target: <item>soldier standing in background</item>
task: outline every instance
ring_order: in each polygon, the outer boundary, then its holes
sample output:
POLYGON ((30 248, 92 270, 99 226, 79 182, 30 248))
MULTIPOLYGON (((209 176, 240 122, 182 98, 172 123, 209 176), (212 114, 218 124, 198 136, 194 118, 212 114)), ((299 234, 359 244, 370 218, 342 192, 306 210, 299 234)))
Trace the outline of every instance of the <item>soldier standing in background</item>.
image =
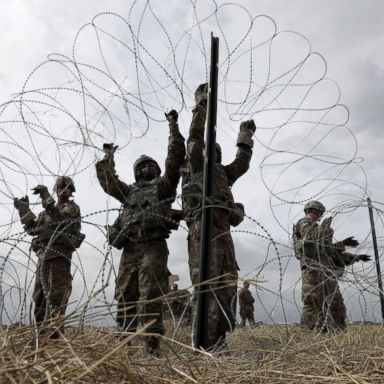
MULTIPOLYGON (((216 145, 216 156, 214 190, 212 200, 214 206, 212 255, 210 276, 216 280, 210 284, 212 291, 208 300, 208 345, 213 350, 219 350, 226 347, 225 339, 226 333, 235 327, 235 317, 233 309, 237 294, 238 267, 236 262, 234 246, 229 227, 238 225, 244 219, 244 208, 241 204, 235 203, 231 189, 236 180, 248 170, 252 154, 253 141, 252 137, 256 129, 255 123, 251 120, 241 123, 237 143, 238 150, 235 160, 227 166, 221 164, 221 147, 216 145)), ((207 84, 201 84, 195 92, 196 105, 193 111, 193 116, 187 143, 187 157, 182 169, 182 197, 184 218, 189 228, 188 241, 189 263, 191 280, 194 285, 198 283, 200 248, 202 195, 203 187, 204 149, 204 136, 207 107, 207 84)))
POLYGON ((18 199, 14 198, 14 206, 18 210, 20 218, 26 232, 33 237, 31 246, 38 258, 33 295, 35 305, 34 314, 36 323, 39 327, 40 334, 47 333, 50 339, 57 339, 64 330, 60 317, 64 316, 71 291, 72 276, 70 271, 72 255, 76 248, 79 248, 85 236, 80 233, 81 225, 81 216, 79 207, 71 198, 75 188, 73 181, 70 177, 62 176, 57 178, 54 189, 58 197, 57 204, 44 185, 39 185, 33 189, 33 193, 40 195, 44 210, 36 217, 30 209, 28 196, 18 199), (51 320, 51 327, 46 327, 45 320, 51 320))
MULTIPOLYGON (((162 177, 159 165, 153 158, 144 155, 137 159, 134 165, 135 184, 129 185, 120 180, 115 170, 114 153, 116 147, 110 144, 104 145, 105 158, 96 163, 97 177, 104 191, 122 203, 122 211, 115 223, 110 229, 109 241, 119 249, 123 248, 115 290, 115 298, 117 302, 117 322, 121 331, 135 332, 137 327, 138 313, 144 325, 154 321, 145 331, 155 334, 164 334, 164 327, 162 317, 162 302, 160 297, 168 292, 168 249, 166 241, 172 229, 177 229, 178 222, 181 218, 176 211, 171 210, 171 205, 176 197, 176 191, 180 176, 180 166, 185 156, 184 139, 180 133, 177 122, 178 116, 177 111, 172 111, 165 115, 169 123, 170 134, 164 175, 162 177)), ((159 339, 154 335, 146 338, 146 348, 148 352, 155 355, 159 355, 159 339)))
POLYGON ((187 289, 183 289, 179 290, 177 284, 173 284, 172 289, 170 292, 168 300, 169 300, 169 305, 173 313, 173 315, 177 318, 184 316, 184 322, 189 325, 191 321, 191 313, 190 300, 191 294, 187 289))
POLYGON ((174 316, 178 317, 182 315, 184 305, 184 301, 180 295, 182 292, 178 290, 178 286, 175 282, 173 285, 168 298, 170 307, 172 311, 174 316))
POLYGON ((254 316, 254 307, 253 305, 255 301, 249 289, 250 284, 248 281, 244 281, 243 286, 243 287, 239 292, 240 315, 241 317, 241 326, 245 326, 246 324, 246 320, 248 320, 249 324, 252 325, 255 323, 254 316))
POLYGON ((293 227, 293 240, 295 255, 300 261, 302 278, 302 296, 303 306, 301 322, 305 327, 323 332, 342 330, 346 328, 346 308, 338 284, 338 280, 344 272, 345 267, 359 261, 370 261, 370 255, 356 255, 345 251, 345 246, 356 247, 359 243, 353 237, 349 237, 340 242, 333 243, 333 231, 331 227, 332 217, 324 219, 320 226, 318 223, 325 211, 325 207, 319 201, 310 201, 304 206, 305 217, 299 220, 293 227))

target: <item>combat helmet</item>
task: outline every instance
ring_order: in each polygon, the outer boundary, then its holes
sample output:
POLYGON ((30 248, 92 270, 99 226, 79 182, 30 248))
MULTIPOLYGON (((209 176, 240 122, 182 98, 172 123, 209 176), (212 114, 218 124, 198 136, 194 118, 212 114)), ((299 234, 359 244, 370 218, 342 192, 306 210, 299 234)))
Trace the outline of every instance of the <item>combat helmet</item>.
POLYGON ((325 211, 325 207, 321 202, 317 201, 309 201, 309 202, 305 204, 304 209, 305 214, 307 214, 310 209, 314 209, 320 212, 320 213, 322 216, 325 211))
POLYGON ((70 188, 72 192, 74 192, 76 191, 74 183, 72 178, 68 176, 59 176, 56 180, 54 187, 54 192, 57 192, 58 189, 60 189, 64 187, 70 188))
POLYGON ((146 155, 142 155, 135 161, 134 166, 134 175, 137 182, 138 180, 138 169, 141 164, 148 162, 152 162, 155 166, 157 170, 157 176, 160 176, 161 172, 160 166, 158 164, 152 157, 146 155))

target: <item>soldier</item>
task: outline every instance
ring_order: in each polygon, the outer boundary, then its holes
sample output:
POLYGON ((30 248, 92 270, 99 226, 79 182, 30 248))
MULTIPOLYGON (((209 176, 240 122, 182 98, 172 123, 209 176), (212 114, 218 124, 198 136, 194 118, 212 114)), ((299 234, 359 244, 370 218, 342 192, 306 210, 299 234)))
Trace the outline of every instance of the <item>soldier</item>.
POLYGON ((246 320, 248 320, 249 324, 252 325, 255 323, 254 316, 254 307, 253 305, 255 301, 249 289, 250 284, 248 281, 244 281, 243 286, 243 287, 239 292, 240 313, 241 319, 241 326, 245 326, 246 324, 246 320))
POLYGON ((35 304, 34 315, 36 323, 39 327, 40 333, 48 333, 49 339, 57 339, 64 330, 62 321, 60 317, 64 316, 71 291, 72 278, 70 269, 72 255, 76 248, 79 248, 85 236, 80 233, 81 225, 81 216, 79 207, 71 198, 75 188, 73 181, 70 177, 62 176, 57 178, 54 189, 58 197, 57 204, 44 185, 39 185, 32 190, 40 196, 44 210, 36 217, 30 209, 28 196, 14 199, 14 206, 18 210, 22 224, 27 233, 33 237, 31 246, 38 258, 33 295, 35 304), (51 320, 53 329, 49 330, 44 324, 44 320, 51 320))
POLYGON ((324 219, 320 226, 318 223, 325 211, 325 207, 319 201, 310 201, 304 206, 305 217, 298 221, 293 228, 293 240, 295 255, 300 261, 302 278, 302 296, 303 306, 301 324, 308 328, 326 332, 346 329, 346 308, 338 284, 338 280, 343 274, 345 267, 359 261, 370 261, 370 255, 357 255, 345 252, 345 246, 356 247, 359 243, 353 237, 349 237, 340 242, 333 243, 333 231, 331 227, 332 217, 324 219))
POLYGON ((190 319, 191 315, 190 310, 190 298, 191 294, 187 289, 183 289, 179 290, 177 284, 173 284, 172 289, 169 296, 169 305, 172 311, 174 316, 177 317, 184 316, 185 323, 190 323, 190 319))
MULTIPOLYGON (((229 227, 238 225, 244 219, 244 209, 242 204, 235 203, 231 189, 236 180, 248 170, 252 154, 253 141, 252 137, 256 129, 255 123, 251 120, 241 123, 237 144, 238 149, 236 157, 233 162, 225 166, 221 164, 221 147, 216 144, 216 157, 214 187, 212 202, 214 206, 212 256, 210 274, 216 280, 209 286, 213 289, 208 300, 208 347, 218 351, 226 346, 225 340, 226 332, 232 330, 235 325, 235 318, 233 309, 237 294, 238 267, 236 261, 234 247, 229 227)), ((193 111, 193 116, 187 143, 187 157, 182 169, 182 197, 184 218, 189 228, 188 245, 190 274, 191 280, 194 285, 198 282, 201 227, 202 186, 203 180, 204 150, 204 130, 207 108, 207 84, 201 84, 195 92, 196 105, 193 111)))
POLYGON ((183 308, 183 301, 182 301, 180 296, 180 292, 178 288, 178 286, 175 282, 172 287, 169 297, 169 304, 174 316, 179 316, 182 314, 183 308))
MULTIPOLYGON (((104 145, 105 158, 96 163, 97 177, 104 191, 122 203, 122 211, 110 232, 109 241, 119 249, 123 248, 115 290, 115 298, 117 302, 117 321, 119 330, 133 332, 137 329, 137 310, 141 316, 141 320, 146 324, 154 323, 147 327, 147 332, 164 335, 164 327, 162 317, 162 302, 160 297, 168 291, 168 276, 169 272, 167 267, 168 249, 166 241, 172 229, 177 229, 178 222, 181 218, 176 211, 171 210, 171 204, 175 200, 177 187, 180 176, 180 166, 185 156, 184 139, 180 133, 177 122, 178 116, 177 112, 173 110, 165 115, 169 123, 170 135, 164 175, 162 177, 158 163, 151 157, 144 155, 137 159, 134 166, 135 183, 129 185, 120 180, 115 170, 114 152, 117 147, 110 144, 104 145), (136 308, 138 300, 141 308, 136 308)), ((146 348, 149 353, 159 355, 159 339, 155 336, 146 337, 146 348)))

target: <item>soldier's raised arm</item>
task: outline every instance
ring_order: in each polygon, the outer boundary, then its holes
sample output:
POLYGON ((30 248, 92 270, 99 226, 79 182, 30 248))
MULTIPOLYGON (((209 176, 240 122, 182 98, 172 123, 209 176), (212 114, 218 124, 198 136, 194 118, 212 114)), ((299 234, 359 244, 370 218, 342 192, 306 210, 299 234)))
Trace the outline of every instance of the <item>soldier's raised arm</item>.
POLYGON ((95 163, 97 177, 101 186, 106 193, 123 203, 130 191, 130 187, 125 183, 119 179, 118 175, 116 174, 114 158, 114 153, 117 147, 112 144, 103 144, 103 150, 105 154, 103 159, 95 163))
POLYGON ((207 96, 208 86, 205 82, 204 84, 199 85, 195 92, 195 97, 196 105, 193 111, 193 115, 187 142, 187 162, 190 173, 200 172, 203 168, 204 162, 203 149, 204 151, 204 136, 207 107, 207 96))
MULTIPOLYGON (((56 206, 56 201, 50 194, 46 186, 42 185, 38 185, 33 189, 33 194, 40 195, 41 201, 46 214, 51 217, 52 221, 57 222, 64 221, 69 219, 78 221, 80 218, 80 209, 74 202, 70 202, 60 207, 56 206)), ((28 234, 33 236, 37 234, 36 231, 41 223, 42 217, 41 213, 37 219, 35 215, 30 209, 28 196, 19 199, 14 198, 14 207, 19 211, 20 218, 25 230, 28 234)))
MULTIPOLYGON (((42 205, 46 212, 51 218, 54 222, 58 222, 63 221, 70 219, 75 220, 80 219, 81 215, 80 213, 80 209, 77 204, 72 201, 70 201, 60 207, 56 205, 56 201, 55 200, 44 185, 37 185, 33 190, 33 194, 40 195, 42 205)), ((56 193, 58 184, 62 185, 67 186, 74 191, 75 190, 74 185, 72 179, 66 176, 60 176, 57 180, 54 189, 56 193)))
POLYGON ((253 141, 252 137, 256 129, 256 126, 253 120, 248 120, 250 121, 245 121, 240 124, 240 130, 238 136, 237 142, 236 144, 238 148, 235 159, 229 164, 224 167, 230 185, 233 185, 237 179, 248 171, 250 162, 252 155, 253 141))
POLYGON ((169 133, 168 148, 167 157, 165 163, 165 170, 164 174, 162 178, 163 184, 167 187, 168 191, 167 194, 171 196, 175 194, 176 190, 180 177, 180 168, 185 157, 186 153, 184 144, 185 140, 181 134, 179 130, 178 121, 178 113, 174 110, 169 111, 171 112, 165 114, 166 118, 169 123, 169 133))

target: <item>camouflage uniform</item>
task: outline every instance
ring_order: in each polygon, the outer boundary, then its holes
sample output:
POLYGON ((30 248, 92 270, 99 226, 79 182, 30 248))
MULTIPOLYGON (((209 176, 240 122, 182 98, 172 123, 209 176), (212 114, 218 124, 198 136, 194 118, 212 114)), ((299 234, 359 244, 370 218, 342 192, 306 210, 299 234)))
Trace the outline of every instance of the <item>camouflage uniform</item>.
MULTIPOLYGON (((137 177, 137 162, 135 168, 136 183, 128 185, 120 180, 116 173, 113 157, 106 158, 96 163, 97 177, 104 191, 118 200, 122 203, 122 211, 117 221, 120 228, 119 237, 123 251, 120 261, 118 276, 116 280, 115 295, 117 302, 117 322, 120 329, 128 331, 135 331, 137 326, 137 314, 141 316, 142 322, 148 323, 154 320, 154 324, 146 331, 161 334, 165 333, 162 318, 162 301, 157 299, 168 291, 168 270, 167 266, 168 250, 166 240, 169 236, 171 229, 175 229, 174 222, 169 216, 171 204, 175 200, 177 186, 180 176, 180 166, 185 156, 184 139, 180 133, 176 122, 170 122, 170 135, 164 176, 160 176, 160 169, 156 163, 158 170, 158 177, 150 181, 140 181, 137 177)), ((150 159, 155 163, 153 159, 143 156, 141 160, 150 159)))
MULTIPOLYGON (((221 207, 214 208, 212 236, 213 238, 210 274, 215 280, 210 286, 214 291, 208 300, 208 343, 210 347, 220 339, 224 338, 226 332, 232 330, 235 326, 235 320, 234 311, 237 293, 238 266, 236 261, 234 245, 230 232, 231 225, 236 225, 243 219, 238 217, 239 205, 235 204, 231 189, 236 180, 248 170, 252 154, 252 140, 248 139, 245 144, 238 140, 238 151, 235 159, 231 164, 224 166, 218 161, 215 165, 215 176, 212 203, 221 207)), ((204 101, 198 102, 194 110, 187 143, 187 157, 182 169, 182 198, 184 218, 189 228, 188 241, 189 265, 191 281, 194 285, 198 283, 200 250, 202 189, 204 157, 203 153, 204 147, 204 129, 206 117, 206 106, 204 101)), ((245 214, 240 212, 240 216, 245 214)))
POLYGON ((331 331, 346 328, 346 309, 338 284, 338 280, 342 275, 346 266, 350 265, 359 260, 359 256, 346 252, 343 242, 332 243, 333 232, 332 228, 320 225, 313 221, 310 217, 306 217, 298 221, 293 228, 293 239, 296 257, 300 260, 302 279, 302 296, 303 306, 301 323, 309 329, 316 329, 322 331, 331 331))
POLYGON ((245 285, 239 292, 240 315, 241 317, 241 325, 244 326, 246 325, 246 320, 249 320, 248 321, 251 325, 255 323, 254 316, 254 307, 253 305, 255 301, 250 291, 247 286, 246 288, 245 285))
MULTIPOLYGON (((33 236, 32 247, 38 257, 33 296, 35 307, 34 313, 36 322, 40 323, 50 318, 64 315, 71 291, 72 276, 70 271, 72 254, 81 244, 85 236, 80 233, 81 225, 81 216, 79 206, 73 201, 68 201, 64 203, 56 203, 50 195, 46 193, 43 197, 42 205, 46 209, 38 215, 37 219, 27 205, 24 209, 19 210, 22 222, 27 233, 33 236)), ((59 331, 63 332, 62 324, 59 331)))

